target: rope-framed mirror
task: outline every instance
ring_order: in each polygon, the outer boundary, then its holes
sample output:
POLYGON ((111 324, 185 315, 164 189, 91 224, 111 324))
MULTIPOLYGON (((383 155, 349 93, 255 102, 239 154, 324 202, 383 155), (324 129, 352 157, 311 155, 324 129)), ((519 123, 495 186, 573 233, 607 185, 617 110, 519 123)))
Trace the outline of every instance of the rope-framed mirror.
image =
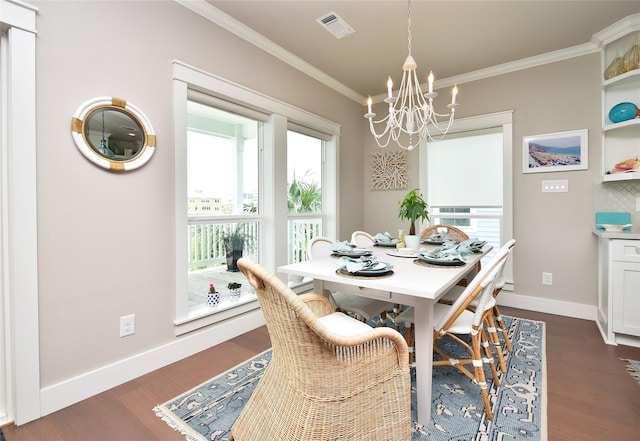
POLYGON ((72 135, 76 145, 83 155, 93 163, 106 169, 117 171, 126 171, 136 169, 147 163, 155 151, 156 143, 156 136, 150 121, 135 105, 123 99, 114 97, 99 97, 88 100, 79 107, 72 118, 72 135))

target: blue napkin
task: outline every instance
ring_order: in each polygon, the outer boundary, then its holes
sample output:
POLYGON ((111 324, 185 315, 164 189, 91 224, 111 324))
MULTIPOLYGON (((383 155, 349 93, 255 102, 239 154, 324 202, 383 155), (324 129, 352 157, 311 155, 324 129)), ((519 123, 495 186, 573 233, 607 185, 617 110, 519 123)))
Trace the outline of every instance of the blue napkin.
POLYGON ((470 251, 475 252, 479 252, 487 243, 488 242, 480 240, 477 238, 470 238, 460 243, 461 246, 463 246, 467 247, 470 251))
POLYGON ((354 248, 348 241, 344 241, 342 242, 337 242, 332 245, 331 246, 331 251, 336 252, 351 252, 354 248))
POLYGON ((449 233, 435 233, 430 236, 429 240, 433 242, 445 242, 451 240, 449 235, 447 234, 449 233))
POLYGON ((375 259, 368 257, 364 257, 360 259, 353 259, 349 257, 344 256, 339 259, 342 268, 346 270, 350 273, 358 272, 364 270, 371 269, 375 268, 378 263, 375 259))
POLYGON ((376 243, 388 245, 395 245, 398 241, 389 234, 391 233, 386 232, 384 233, 379 233, 374 236, 374 239, 376 243))

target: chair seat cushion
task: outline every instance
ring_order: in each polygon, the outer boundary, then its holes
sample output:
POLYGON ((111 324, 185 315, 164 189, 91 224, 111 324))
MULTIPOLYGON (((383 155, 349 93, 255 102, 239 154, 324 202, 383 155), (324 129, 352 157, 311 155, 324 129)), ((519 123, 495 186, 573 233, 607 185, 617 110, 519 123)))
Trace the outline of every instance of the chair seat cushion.
POLYGON ((336 312, 331 314, 318 318, 318 322, 325 326, 334 333, 345 337, 352 336, 367 332, 373 329, 372 327, 341 312, 336 312))
POLYGON ((379 315, 384 311, 392 307, 391 303, 380 300, 372 299, 352 294, 340 292, 334 292, 332 296, 337 307, 345 311, 348 311, 363 316, 367 321, 379 315))

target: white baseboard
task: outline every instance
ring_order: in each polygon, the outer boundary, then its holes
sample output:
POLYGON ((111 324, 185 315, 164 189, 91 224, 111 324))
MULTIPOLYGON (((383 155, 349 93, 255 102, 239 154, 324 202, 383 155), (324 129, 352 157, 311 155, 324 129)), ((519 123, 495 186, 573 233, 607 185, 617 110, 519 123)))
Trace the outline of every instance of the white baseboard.
MULTIPOLYGON (((170 343, 133 356, 42 389, 40 393, 41 409, 41 416, 47 415, 167 365, 175 362, 263 325, 264 319, 261 310, 255 310, 233 319, 227 320, 198 332, 194 332, 183 336, 170 343)), ((546 313, 596 321, 596 306, 528 296, 505 291, 498 299, 500 305, 546 313)))
POLYGON ((131 380, 192 355, 261 326, 265 324, 261 310, 257 309, 238 317, 221 322, 202 331, 182 336, 170 343, 144 352, 53 385, 46 387, 40 390, 41 417, 66 407, 131 380))
POLYGON ((510 307, 564 316, 569 317, 596 321, 597 312, 596 305, 590 305, 529 296, 503 291, 503 293, 497 297, 498 304, 510 307))

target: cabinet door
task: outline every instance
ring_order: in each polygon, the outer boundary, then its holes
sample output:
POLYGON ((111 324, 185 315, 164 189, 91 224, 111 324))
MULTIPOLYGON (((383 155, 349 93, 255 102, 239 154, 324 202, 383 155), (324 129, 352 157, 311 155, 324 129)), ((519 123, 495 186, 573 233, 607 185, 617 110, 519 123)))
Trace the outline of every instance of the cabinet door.
POLYGON ((612 281, 613 331, 629 335, 640 336, 640 263, 630 262, 613 262, 612 267, 612 281))

